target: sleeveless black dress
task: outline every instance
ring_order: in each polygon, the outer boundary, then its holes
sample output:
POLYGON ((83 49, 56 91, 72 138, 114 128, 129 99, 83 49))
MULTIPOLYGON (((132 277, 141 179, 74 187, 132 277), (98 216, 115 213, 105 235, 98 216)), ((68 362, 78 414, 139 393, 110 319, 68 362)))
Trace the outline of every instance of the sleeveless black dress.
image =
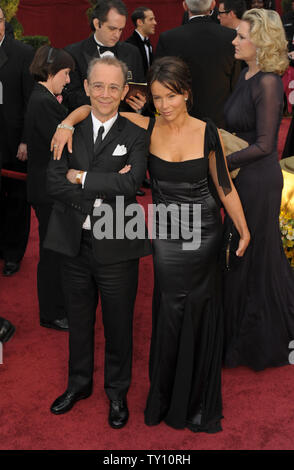
POLYGON ((149 370, 150 378, 150 388, 145 413, 145 424, 154 426, 163 420, 169 425, 178 429, 186 427, 196 432, 201 431, 211 433, 221 431, 222 406, 221 391, 221 373, 223 338, 223 322, 218 258, 222 236, 222 223, 219 207, 209 190, 208 155, 213 149, 216 153, 218 178, 225 191, 231 191, 216 127, 209 121, 206 126, 204 149, 204 157, 182 162, 169 162, 150 154, 149 169, 152 185, 152 194, 154 207, 174 205, 180 208, 189 208, 190 220, 174 215, 167 219, 167 238, 159 238, 161 224, 156 222, 156 236, 153 241, 154 271, 153 320, 149 370), (189 249, 183 249, 184 237, 172 238, 172 230, 178 223, 180 218, 180 234, 190 230, 196 238, 201 235, 200 247, 189 249), (194 204, 201 208, 201 230, 191 223, 194 204))
POLYGON ((233 270, 226 273, 224 280, 225 353, 225 366, 232 367, 242 365, 257 370, 289 364, 289 344, 294 338, 294 273, 283 251, 279 222, 283 178, 278 159, 277 145, 279 128, 282 116, 283 102, 283 85, 280 77, 272 73, 259 72, 249 79, 245 80, 246 68, 240 76, 239 81, 225 107, 225 113, 228 131, 235 133, 249 143, 249 147, 228 156, 227 160, 230 169, 241 168, 234 182, 242 204, 251 236, 251 240, 244 256, 233 270))

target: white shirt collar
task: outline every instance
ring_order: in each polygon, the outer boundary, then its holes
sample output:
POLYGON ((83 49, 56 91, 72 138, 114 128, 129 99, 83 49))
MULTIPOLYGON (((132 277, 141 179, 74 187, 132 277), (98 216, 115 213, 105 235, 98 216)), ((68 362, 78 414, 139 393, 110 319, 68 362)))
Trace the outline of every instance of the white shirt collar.
POLYGON ((189 19, 189 21, 194 18, 199 17, 203 17, 212 16, 212 15, 214 11, 215 10, 211 10, 209 14, 203 14, 191 16, 189 19))
POLYGON ((208 15, 193 15, 195 16, 191 16, 189 19, 189 21, 194 18, 201 17, 210 16, 208 15))
POLYGON ((94 33, 94 39, 97 45, 100 46, 104 46, 104 44, 103 44, 97 40, 96 36, 95 35, 94 33))
POLYGON ((94 116, 93 112, 91 112, 92 119, 93 125, 93 132, 94 142, 95 142, 98 132, 99 128, 102 126, 104 127, 104 131, 102 135, 102 141, 106 136, 107 134, 110 130, 116 120, 118 116, 118 112, 117 114, 107 121, 102 123, 101 121, 94 116))
POLYGON ((140 37, 143 42, 145 39, 148 39, 148 37, 144 37, 137 29, 135 29, 136 32, 140 37))
POLYGON ((0 42, 0 46, 1 46, 5 38, 5 34, 0 42))

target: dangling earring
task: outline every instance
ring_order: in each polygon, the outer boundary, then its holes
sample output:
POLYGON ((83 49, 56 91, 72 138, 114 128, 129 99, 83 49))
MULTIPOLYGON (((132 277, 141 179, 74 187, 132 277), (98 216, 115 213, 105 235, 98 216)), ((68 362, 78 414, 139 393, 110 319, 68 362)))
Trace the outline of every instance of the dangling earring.
POLYGON ((258 66, 259 65, 259 61, 258 56, 260 50, 258 47, 256 50, 256 65, 258 66))

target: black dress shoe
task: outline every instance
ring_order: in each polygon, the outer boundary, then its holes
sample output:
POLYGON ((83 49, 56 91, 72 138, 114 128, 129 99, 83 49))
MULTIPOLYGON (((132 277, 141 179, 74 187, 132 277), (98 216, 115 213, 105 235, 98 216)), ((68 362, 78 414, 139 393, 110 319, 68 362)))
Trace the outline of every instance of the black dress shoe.
POLYGON ((3 343, 7 342, 13 335, 15 331, 15 328, 8 320, 0 318, 0 342, 3 343))
POLYGON ((145 194, 146 193, 142 190, 140 189, 136 191, 136 195, 139 196, 144 196, 145 194))
POLYGON ((56 319, 52 321, 40 320, 40 325, 44 327, 58 330, 63 331, 67 331, 69 330, 68 319, 66 318, 62 318, 64 319, 56 319))
POLYGON ((20 267, 20 262, 9 261, 5 261, 3 271, 3 275, 6 276, 10 276, 19 271, 20 267))
POLYGON ((110 402, 109 418, 108 420, 111 427, 115 429, 119 429, 123 427, 127 423, 129 415, 127 404, 125 400, 115 400, 110 402))
POLYGON ((88 387, 79 392, 76 392, 68 390, 54 401, 50 409, 51 412, 56 415, 63 414, 71 410, 77 401, 88 398, 91 394, 92 392, 92 387, 88 387))

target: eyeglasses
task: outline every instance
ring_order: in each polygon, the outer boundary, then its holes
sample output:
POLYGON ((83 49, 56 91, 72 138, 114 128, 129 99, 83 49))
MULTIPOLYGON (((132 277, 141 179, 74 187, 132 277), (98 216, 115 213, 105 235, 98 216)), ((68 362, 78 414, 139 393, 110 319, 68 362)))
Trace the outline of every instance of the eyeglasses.
POLYGON ((52 64, 54 62, 54 58, 52 57, 53 55, 54 48, 51 47, 48 52, 47 61, 48 64, 52 64))
POLYGON ((0 24, 1 24, 5 22, 5 17, 1 17, 3 18, 0 18, 0 24))
POLYGON ((92 88, 96 94, 100 94, 104 93, 106 89, 107 89, 110 95, 115 96, 117 96, 122 90, 124 88, 118 85, 114 84, 107 85, 103 83, 93 83, 89 85, 92 88))
POLYGON ((221 15, 222 14, 226 14, 230 12, 232 10, 226 10, 222 11, 218 11, 218 14, 221 15))

